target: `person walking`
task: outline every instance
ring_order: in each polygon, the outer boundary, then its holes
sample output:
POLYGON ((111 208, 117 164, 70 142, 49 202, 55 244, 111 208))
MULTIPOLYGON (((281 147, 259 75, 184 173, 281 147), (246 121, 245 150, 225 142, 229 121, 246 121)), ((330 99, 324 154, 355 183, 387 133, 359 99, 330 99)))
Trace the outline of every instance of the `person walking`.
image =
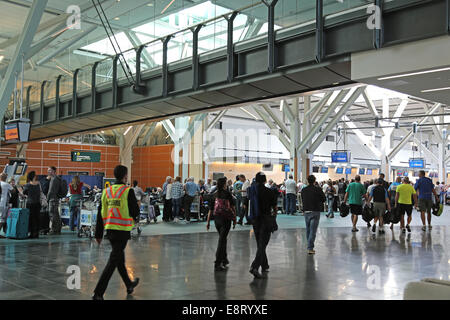
POLYGON ((346 186, 344 178, 342 178, 339 180, 338 187, 338 193, 339 201, 338 206, 339 208, 344 199, 346 191, 346 186))
POLYGON ((39 238, 40 220, 40 215, 41 203, 40 205, 41 193, 42 191, 35 171, 30 171, 27 176, 27 183, 23 189, 23 193, 26 197, 26 208, 30 210, 29 221, 30 239, 34 239, 39 238))
POLYGON ((241 219, 243 223, 243 219, 245 216, 246 221, 245 225, 251 225, 251 222, 249 218, 249 200, 247 191, 250 186, 250 180, 246 179, 245 175, 241 174, 240 179, 243 183, 241 190, 242 200, 242 208, 240 221, 241 219))
POLYGON ((242 210, 242 194, 241 189, 242 191, 243 182, 240 178, 240 175, 238 175, 237 174, 235 183, 233 185, 233 195, 236 200, 235 199, 235 204, 236 214, 240 219, 239 218, 238 224, 242 225, 243 223, 242 210))
POLYGON ((181 182, 181 177, 179 176, 177 177, 176 177, 175 181, 172 185, 171 192, 173 217, 176 223, 177 222, 178 222, 180 218, 180 214, 182 202, 183 194, 183 185, 181 182))
MULTIPOLYGON (((437 203, 439 203, 439 198, 440 194, 437 193, 430 178, 425 177, 425 171, 421 170, 419 172, 419 178, 416 182, 414 188, 419 193, 418 200, 418 204, 421 215, 422 224, 423 224, 422 230, 426 232, 426 226, 425 213, 428 213, 427 219, 428 221, 428 229, 431 230, 432 228, 431 223, 431 219, 432 215, 431 214, 433 203, 432 196, 434 195, 437 203)), ((408 230, 409 232, 409 226, 407 226, 408 230)))
MULTIPOLYGON (((334 213, 333 209, 335 193, 336 193, 335 186, 331 183, 329 183, 327 188, 326 191, 326 199, 328 203, 328 214, 326 214, 326 217, 329 218, 334 218, 334 213)), ((313 183, 314 184, 315 180, 313 183)))
POLYGON ((272 190, 265 187, 267 179, 263 172, 257 173, 254 181, 248 191, 251 208, 251 219, 257 244, 257 250, 256 255, 249 272, 256 278, 264 278, 263 274, 267 273, 269 269, 268 259, 266 253, 266 248, 270 240, 271 233, 276 230, 277 198, 277 194, 272 190), (262 271, 262 274, 258 272, 261 267, 262 271))
POLYGON ((404 177, 401 185, 397 186, 396 191, 395 205, 401 217, 400 224, 401 222, 401 229, 403 233, 406 233, 406 229, 411 233, 410 225, 412 218, 412 208, 413 210, 412 198, 414 198, 414 204, 417 208, 418 201, 416 192, 413 186, 411 185, 408 177, 404 177), (405 230, 404 216, 406 212, 407 216, 407 224, 405 230))
POLYGON ((359 215, 362 215, 363 197, 367 202, 367 197, 366 190, 361 183, 361 178, 358 174, 355 178, 355 182, 350 183, 346 189, 346 193, 344 197, 344 202, 349 201, 350 207, 351 216, 353 225, 352 232, 357 232, 359 231, 356 227, 359 215))
POLYGON ((285 181, 286 193, 286 199, 287 203, 286 208, 286 214, 294 215, 296 212, 296 205, 297 185, 291 173, 288 177, 290 178, 285 181))
POLYGON ((233 230, 236 225, 236 214, 234 198, 227 187, 227 177, 217 179, 217 189, 213 195, 214 201, 209 202, 209 210, 207 220, 206 228, 209 232, 210 226, 210 220, 212 213, 214 216, 214 221, 216 229, 219 234, 219 238, 216 252, 215 271, 222 271, 226 270, 229 263, 227 256, 227 239, 231 226, 232 221, 233 223, 233 230))
POLYGON ((386 207, 391 212, 390 200, 386 188, 385 190, 384 179, 379 178, 376 185, 369 191, 369 202, 373 201, 373 210, 375 218, 374 219, 374 224, 372 228, 372 232, 376 233, 376 224, 379 220, 379 234, 384 234, 385 232, 383 226, 383 216, 386 211, 386 207))
POLYGON ((102 273, 98 283, 94 291, 93 300, 102 300, 110 279, 116 268, 125 284, 128 294, 132 294, 139 281, 139 277, 132 281, 129 277, 125 264, 125 250, 135 220, 138 218, 140 210, 133 189, 127 186, 128 170, 125 166, 119 165, 114 170, 115 184, 103 190, 101 203, 98 210, 95 238, 98 244, 102 242, 104 230, 106 230, 112 249, 108 262, 102 273))
POLYGON ((301 192, 305 220, 306 226, 306 230, 307 246, 308 254, 315 254, 314 245, 316 234, 320 219, 320 213, 323 207, 323 203, 327 200, 326 199, 325 195, 320 187, 315 186, 316 179, 314 175, 310 175, 308 178, 308 186, 304 187, 301 192))
POLYGON ((69 200, 70 218, 69 225, 71 231, 75 231, 74 228, 75 221, 77 221, 77 229, 80 230, 80 225, 79 221, 81 206, 81 201, 83 198, 82 193, 82 189, 84 186, 90 189, 90 185, 81 182, 79 176, 74 176, 69 186, 70 192, 70 202, 69 200))
POLYGON ((184 207, 185 219, 186 223, 190 223, 191 211, 191 206, 196 195, 199 194, 200 190, 199 186, 194 182, 194 177, 190 177, 187 181, 184 187, 185 191, 184 202, 184 207))
POLYGON ((62 187, 62 179, 56 175, 56 167, 52 166, 48 168, 49 186, 47 197, 49 208, 49 214, 51 222, 51 226, 50 235, 57 235, 61 234, 61 230, 62 226, 61 221, 59 209, 59 205, 60 197, 61 196, 60 191, 62 187))
POLYGON ((138 202, 139 207, 140 209, 142 199, 146 196, 146 195, 142 189, 142 188, 138 186, 138 182, 139 181, 135 180, 133 182, 133 187, 136 198, 138 202))

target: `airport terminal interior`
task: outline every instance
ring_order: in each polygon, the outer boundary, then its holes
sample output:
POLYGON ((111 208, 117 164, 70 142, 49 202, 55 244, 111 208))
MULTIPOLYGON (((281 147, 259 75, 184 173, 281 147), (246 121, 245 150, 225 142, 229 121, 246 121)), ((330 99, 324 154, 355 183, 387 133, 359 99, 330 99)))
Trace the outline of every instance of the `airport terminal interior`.
POLYGON ((1 115, 0 290, 0 300, 189 300, 395 300, 450 299, 450 8, 449 1, 387 0, 27 0, 0 0, 0 111, 1 115), (114 259, 119 271, 113 273, 106 290, 98 289, 114 259), (114 239, 117 234, 131 234, 128 241, 114 239), (270 216, 277 228, 262 221, 270 216), (120 267, 124 251, 126 268, 120 267), (126 166, 126 180, 119 169, 126 166), (106 238, 99 244, 99 232, 106 238), (224 202, 220 194, 231 196, 224 202))

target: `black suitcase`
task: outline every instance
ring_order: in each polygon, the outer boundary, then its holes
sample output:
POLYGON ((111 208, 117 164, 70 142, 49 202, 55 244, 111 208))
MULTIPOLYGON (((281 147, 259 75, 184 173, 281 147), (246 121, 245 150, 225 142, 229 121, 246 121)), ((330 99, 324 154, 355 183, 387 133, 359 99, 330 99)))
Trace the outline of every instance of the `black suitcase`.
POLYGON ((41 234, 46 234, 49 232, 50 228, 50 223, 49 212, 45 209, 41 209, 40 213, 39 222, 39 229, 41 234))

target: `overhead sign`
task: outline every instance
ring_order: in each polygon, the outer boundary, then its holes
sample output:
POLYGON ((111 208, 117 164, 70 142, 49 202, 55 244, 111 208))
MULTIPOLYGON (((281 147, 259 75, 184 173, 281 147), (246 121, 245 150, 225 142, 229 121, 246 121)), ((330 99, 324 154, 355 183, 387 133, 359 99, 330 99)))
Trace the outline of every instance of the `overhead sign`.
POLYGON ((332 151, 331 154, 332 162, 335 163, 348 163, 350 160, 350 152, 346 151, 332 151))
POLYGON ((25 119, 20 119, 22 120, 13 120, 9 122, 5 123, 5 141, 8 143, 12 143, 27 142, 29 141, 30 131, 31 126, 29 120, 25 119))
POLYGON ((286 164, 282 165, 283 172, 290 172, 290 166, 286 164))
POLYGON ((343 174, 344 170, 345 169, 341 167, 336 169, 336 174, 343 174))
POLYGON ((412 168, 425 168, 425 160, 423 159, 409 159, 409 167, 412 168))
POLYGON ((100 152, 88 151, 76 151, 76 150, 71 152, 71 156, 72 162, 100 162, 101 157, 101 153, 100 152))

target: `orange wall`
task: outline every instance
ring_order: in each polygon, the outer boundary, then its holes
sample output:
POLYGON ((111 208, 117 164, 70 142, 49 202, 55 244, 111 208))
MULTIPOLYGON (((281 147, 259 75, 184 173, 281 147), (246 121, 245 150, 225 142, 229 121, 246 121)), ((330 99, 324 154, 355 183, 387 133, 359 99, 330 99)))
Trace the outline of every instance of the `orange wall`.
POLYGON ((162 145, 142 147, 137 147, 133 148, 132 180, 137 180, 140 186, 145 192, 145 188, 150 187, 161 187, 165 181, 166 177, 174 175, 174 164, 171 157, 174 147, 173 143, 169 145, 162 145))
MULTIPOLYGON (((89 175, 93 175, 97 172, 104 172, 106 177, 113 177, 113 168, 119 164, 119 147, 115 146, 107 146, 72 144, 65 144, 41 142, 30 142, 26 150, 25 157, 29 167, 28 172, 35 170, 38 175, 45 175, 49 166, 55 166, 57 169, 57 174, 66 175, 70 171, 88 171, 89 175), (97 163, 77 163, 71 161, 71 150, 76 150, 97 151, 101 152, 101 162, 97 163)), ((16 146, 9 147, 1 147, 0 151, 7 151, 12 153, 9 157, 15 157, 16 146)), ((3 167, 9 160, 0 158, 0 163, 3 167)))

